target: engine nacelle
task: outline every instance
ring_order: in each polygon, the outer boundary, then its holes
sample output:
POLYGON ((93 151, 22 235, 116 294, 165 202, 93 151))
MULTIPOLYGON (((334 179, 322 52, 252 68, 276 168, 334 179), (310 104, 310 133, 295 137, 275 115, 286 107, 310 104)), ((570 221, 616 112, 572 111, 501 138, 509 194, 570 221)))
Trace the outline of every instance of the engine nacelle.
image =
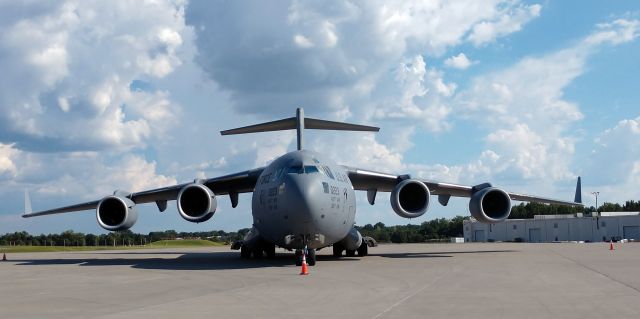
POLYGON ((492 187, 487 187, 473 194, 469 203, 470 214, 477 220, 483 223, 495 223, 503 221, 510 215, 511 209, 511 200, 508 194, 501 189, 492 187))
POLYGON ((207 187, 201 184, 193 183, 195 184, 190 184, 182 188, 177 197, 177 205, 178 211, 181 217, 188 221, 199 223, 209 220, 215 213, 217 206, 217 201, 214 193, 207 187))
POLYGON ((99 203, 96 210, 96 216, 98 224, 103 228, 110 231, 126 230, 132 227, 137 220, 137 213, 135 203, 128 198, 115 195, 109 196, 102 199, 99 203))
POLYGON ((344 239, 340 240, 337 244, 342 246, 345 250, 357 250, 360 246, 361 245, 363 240, 362 236, 359 232, 359 231, 354 228, 352 228, 344 239))
POLYGON ((399 183, 393 190, 390 198, 392 207, 396 214, 405 218, 416 218, 421 216, 428 210, 430 199, 430 192, 427 186, 423 182, 416 180, 408 179, 399 183))

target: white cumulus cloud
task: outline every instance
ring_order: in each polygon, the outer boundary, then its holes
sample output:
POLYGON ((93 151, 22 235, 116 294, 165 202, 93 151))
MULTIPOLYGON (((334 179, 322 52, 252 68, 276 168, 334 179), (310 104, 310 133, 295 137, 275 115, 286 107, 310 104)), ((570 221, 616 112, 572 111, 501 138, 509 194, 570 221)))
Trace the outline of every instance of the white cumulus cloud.
POLYGON ((23 4, 4 3, 0 8, 5 12, 18 12, 23 15, 0 20, 3 31, 0 35, 0 69, 4 70, 0 84, 0 143, 21 139, 16 147, 33 151, 84 150, 142 147, 153 133, 161 132, 166 123, 160 113, 177 113, 167 93, 158 91, 132 92, 129 87, 134 80, 164 77, 183 63, 180 51, 184 35, 192 32, 184 23, 184 1, 166 1, 110 4, 98 1, 64 1, 52 3, 31 2, 23 4))
POLYGON ((468 58, 464 53, 461 53, 457 55, 446 59, 444 62, 445 65, 453 68, 462 70, 466 69, 474 63, 470 60, 468 58))
POLYGON ((17 154, 18 150, 14 149, 12 144, 7 145, 0 143, 0 181, 3 176, 13 177, 16 173, 17 170, 14 162, 17 154))
POLYGON ((474 25, 472 30, 468 37, 469 41, 478 46, 494 41, 498 37, 518 31, 522 29, 522 26, 540 15, 541 7, 538 3, 531 5, 524 5, 512 7, 506 7, 498 9, 499 13, 492 16, 492 18, 481 22, 474 25))

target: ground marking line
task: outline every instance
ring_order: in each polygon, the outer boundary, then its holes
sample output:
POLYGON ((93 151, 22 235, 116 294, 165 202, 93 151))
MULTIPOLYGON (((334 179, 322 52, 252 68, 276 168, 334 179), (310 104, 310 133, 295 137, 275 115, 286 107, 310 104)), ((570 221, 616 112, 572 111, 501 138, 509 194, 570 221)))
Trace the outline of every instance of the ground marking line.
POLYGON ((548 249, 558 255, 568 260, 573 262, 578 265, 583 267, 584 268, 601 275, 613 281, 629 288, 639 293, 640 293, 640 289, 639 289, 624 282, 618 280, 608 275, 582 263, 578 261, 567 256, 563 255, 556 251, 552 249, 548 249))
POLYGON ((434 279, 428 283, 423 287, 409 295, 406 296, 396 302, 395 303, 376 315, 376 316, 372 317, 372 319, 377 319, 381 317, 383 315, 389 312, 407 300, 413 297, 419 293, 425 290, 436 282, 443 278, 443 277, 451 272, 454 267, 450 267, 449 270, 434 279))

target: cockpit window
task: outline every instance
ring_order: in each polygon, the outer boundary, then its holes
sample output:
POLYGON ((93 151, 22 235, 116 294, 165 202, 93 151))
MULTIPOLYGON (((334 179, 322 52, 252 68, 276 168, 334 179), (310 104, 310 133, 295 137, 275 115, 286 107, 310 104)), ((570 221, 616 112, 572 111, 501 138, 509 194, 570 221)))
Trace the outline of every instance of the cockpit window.
POLYGON ((315 166, 304 166, 305 173, 307 174, 314 173, 318 173, 319 171, 317 167, 315 166))
POLYGON ((288 173, 304 174, 304 170, 303 166, 291 166, 290 168, 289 166, 288 173))
POLYGON ((308 166, 293 166, 289 167, 288 172, 288 173, 305 174, 318 173, 319 171, 317 167, 315 166, 310 165, 308 166))

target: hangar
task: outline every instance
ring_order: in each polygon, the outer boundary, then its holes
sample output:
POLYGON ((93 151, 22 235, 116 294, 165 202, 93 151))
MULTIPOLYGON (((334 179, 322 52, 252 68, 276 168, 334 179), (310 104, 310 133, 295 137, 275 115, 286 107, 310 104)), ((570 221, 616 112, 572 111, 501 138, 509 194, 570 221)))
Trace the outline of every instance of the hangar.
POLYGON ((625 239, 640 241, 640 212, 603 212, 596 216, 583 216, 583 214, 567 215, 537 215, 532 219, 508 219, 504 222, 487 224, 480 223, 472 218, 464 221, 463 226, 464 242, 487 242, 498 241, 521 242, 537 242, 578 241, 595 242, 625 239))

